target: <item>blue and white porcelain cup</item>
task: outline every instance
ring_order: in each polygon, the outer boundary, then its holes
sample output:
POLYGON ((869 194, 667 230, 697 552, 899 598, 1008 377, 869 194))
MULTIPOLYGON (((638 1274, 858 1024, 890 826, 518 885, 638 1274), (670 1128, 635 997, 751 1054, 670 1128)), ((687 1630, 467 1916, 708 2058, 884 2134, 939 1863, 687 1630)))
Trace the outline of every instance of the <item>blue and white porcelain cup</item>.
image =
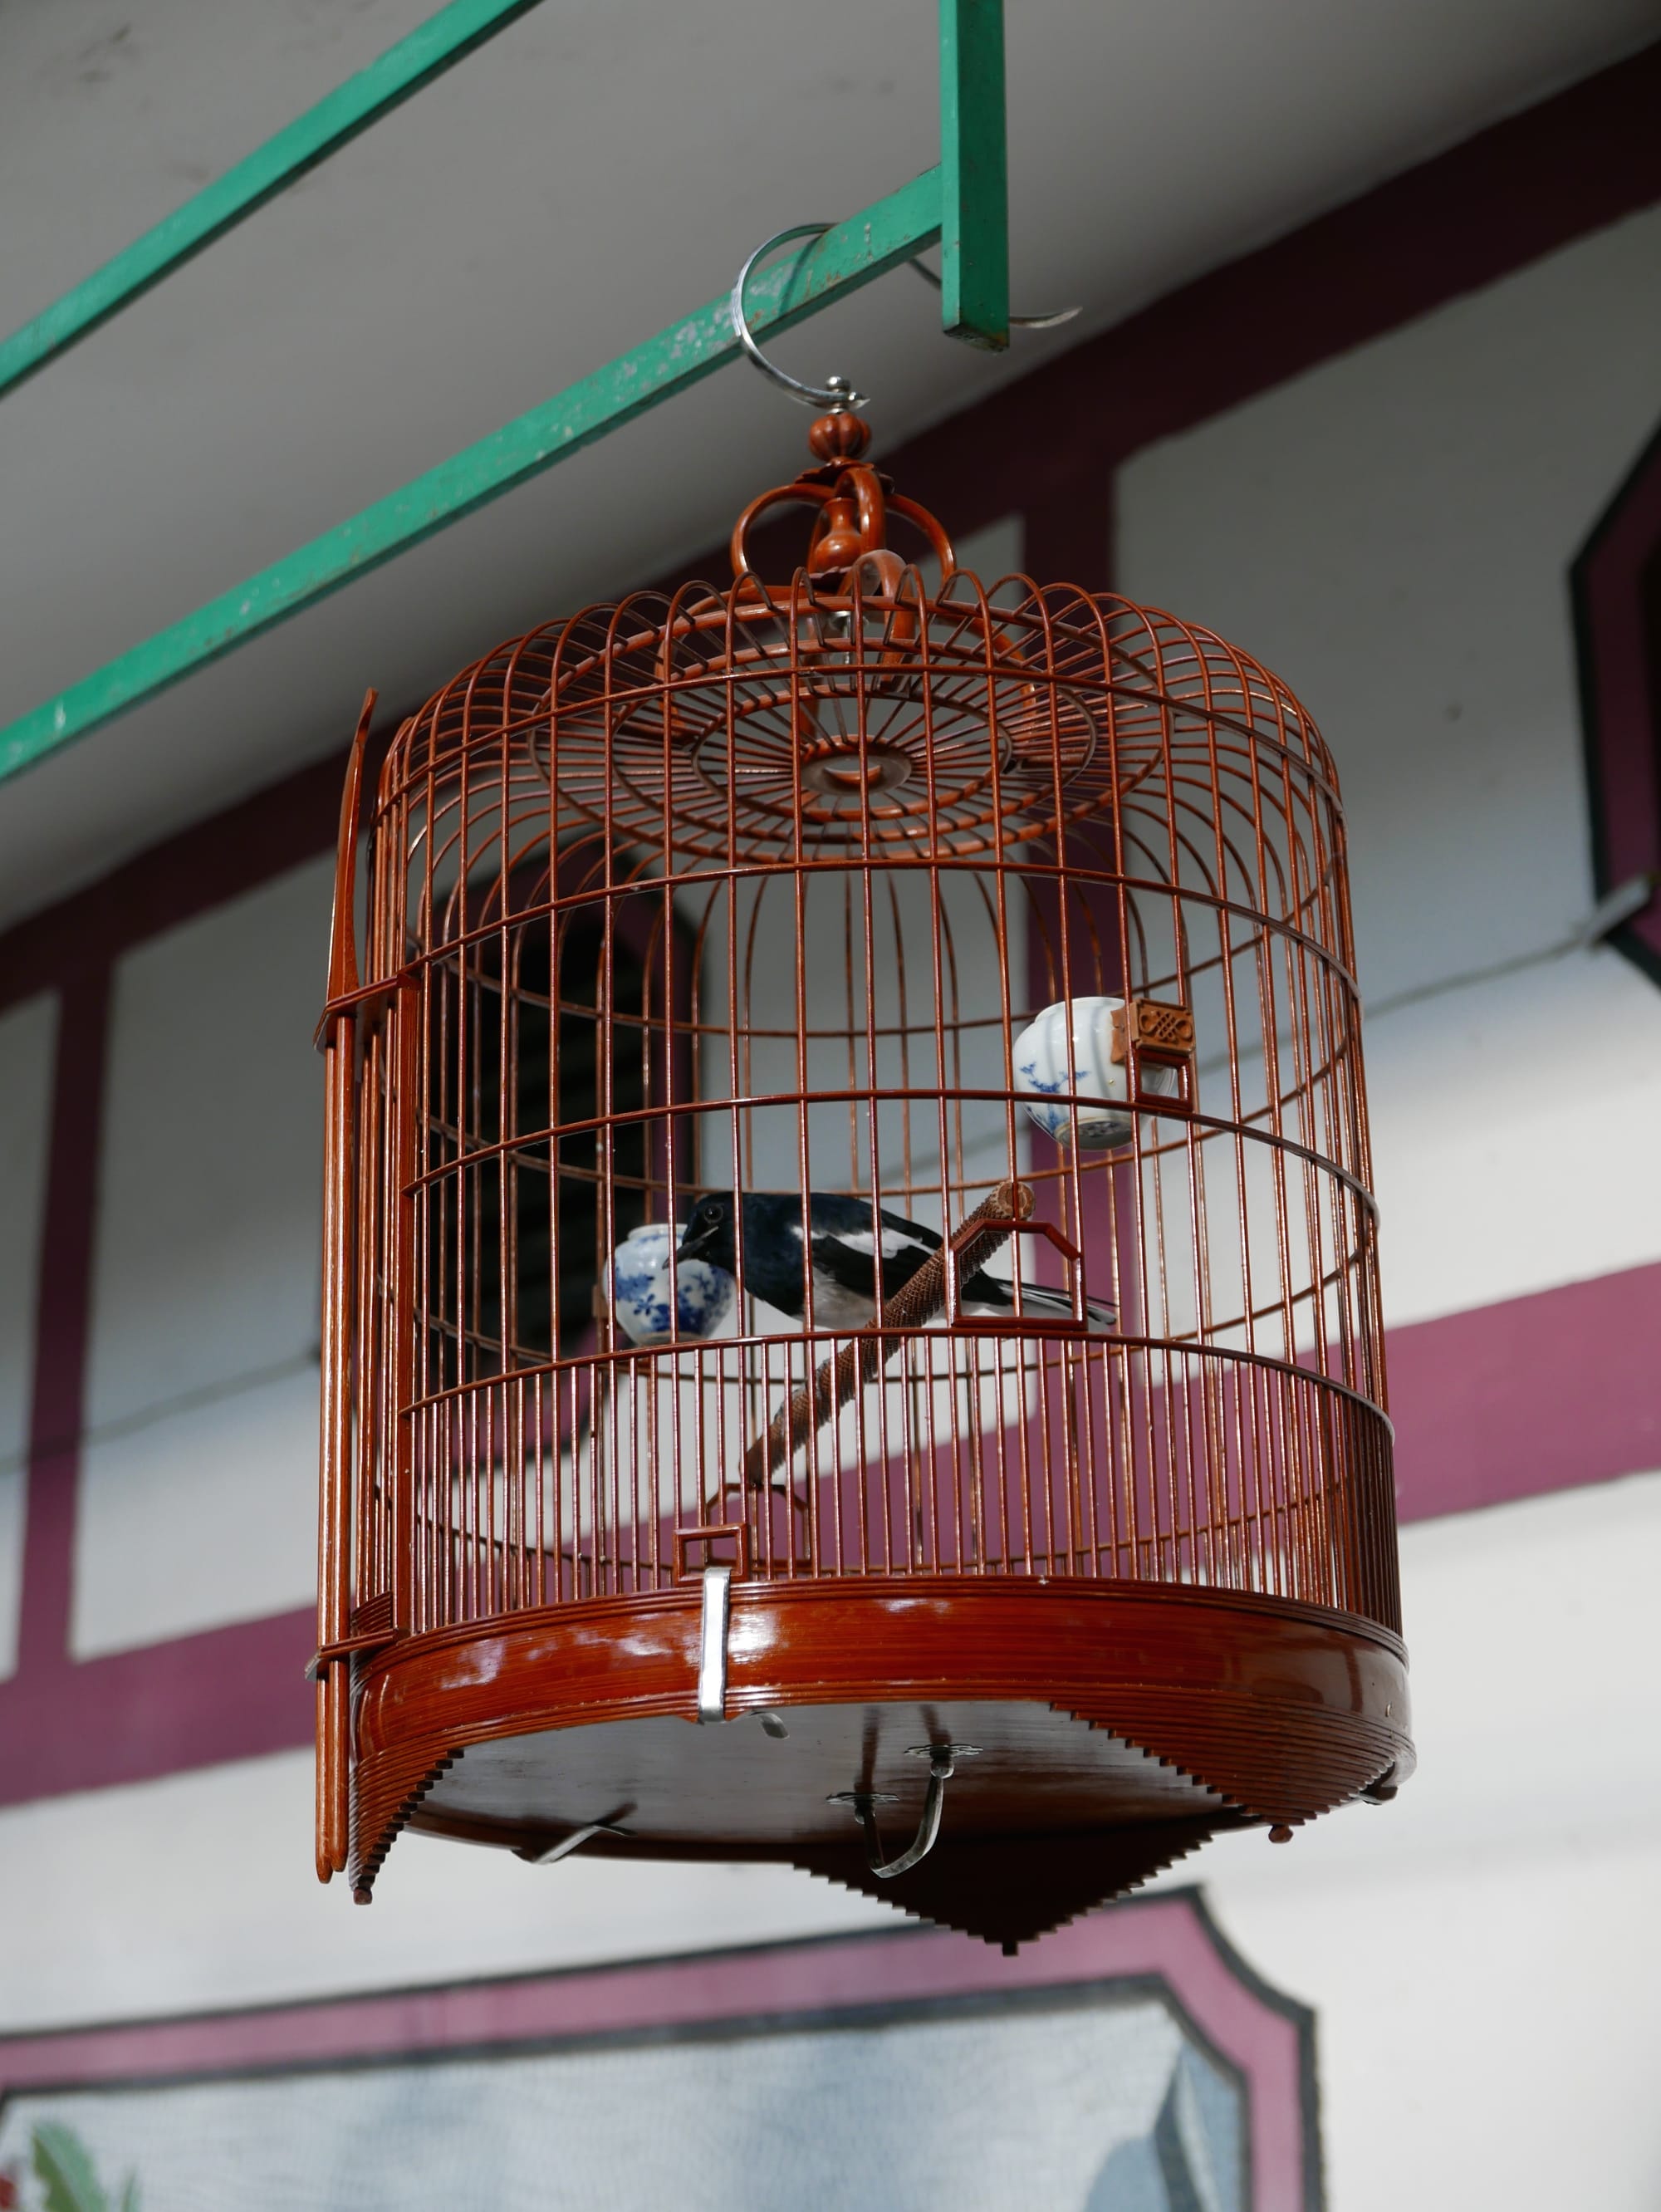
MULTIPOLYGON (((1112 996, 1082 996, 1048 1006, 1018 1035, 1013 1054, 1015 1085, 1032 1121, 1046 1135, 1063 1146, 1072 1142, 1076 1099, 1077 1140, 1082 1149, 1112 1150, 1131 1142, 1137 1117, 1128 1109, 1129 1073, 1125 1061, 1113 1058, 1114 1014, 1123 1012, 1125 1000, 1112 996)), ((1174 1091, 1176 1071, 1161 1065, 1144 1069, 1144 1088, 1157 1092, 1174 1091)))
POLYGON ((635 1228, 616 1249, 604 1277, 604 1294, 610 1298, 617 1325, 631 1343, 640 1348, 655 1348, 678 1340, 710 1338, 717 1333, 731 1309, 736 1291, 736 1279, 726 1272, 700 1260, 682 1261, 675 1267, 675 1307, 671 1319, 670 1253, 681 1237, 682 1226, 656 1223, 635 1228))

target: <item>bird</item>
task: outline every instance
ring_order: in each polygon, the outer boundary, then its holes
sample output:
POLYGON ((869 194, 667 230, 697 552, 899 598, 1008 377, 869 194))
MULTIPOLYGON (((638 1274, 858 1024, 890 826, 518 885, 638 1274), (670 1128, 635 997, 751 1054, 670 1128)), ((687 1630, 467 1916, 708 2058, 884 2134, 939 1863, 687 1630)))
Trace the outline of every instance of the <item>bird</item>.
MULTIPOLYGON (((809 1193, 806 1204, 815 1326, 838 1330, 865 1327, 942 1246, 937 1232, 863 1198, 838 1194, 809 1193)), ((688 1214, 676 1255, 682 1261, 698 1260, 736 1275, 739 1271, 737 1229, 742 1209, 743 1288, 767 1304, 797 1320, 805 1317, 809 1267, 803 1266, 803 1202, 799 1194, 744 1192, 737 1208, 730 1192, 701 1195, 688 1214)), ((964 1311, 1017 1318, 1013 1284, 979 1270, 961 1281, 959 1296, 964 1311)), ((1071 1300, 1063 1293, 1022 1284, 1022 1313, 1034 1317, 1075 1319, 1071 1300)), ((1084 1310, 1090 1328, 1112 1330, 1118 1320, 1113 1310, 1087 1299, 1084 1310)))

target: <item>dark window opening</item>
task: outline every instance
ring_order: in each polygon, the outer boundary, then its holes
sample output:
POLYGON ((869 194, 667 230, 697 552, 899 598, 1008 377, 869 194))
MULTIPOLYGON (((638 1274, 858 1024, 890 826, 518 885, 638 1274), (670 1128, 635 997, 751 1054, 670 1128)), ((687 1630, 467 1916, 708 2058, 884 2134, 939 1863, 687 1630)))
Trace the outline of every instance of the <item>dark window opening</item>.
POLYGON ((1600 898, 1646 878, 1652 889, 1649 901, 1610 933, 1609 942, 1661 984, 1661 434, 1657 434, 1604 510, 1571 571, 1596 889, 1600 898))
POLYGON ((517 925, 470 949, 463 967, 442 970, 429 1030, 428 1170, 456 1164, 427 1184, 424 1243, 433 1327, 425 1393, 579 1354, 592 1338, 597 1288, 612 1243, 646 1218, 654 1125, 627 1122, 603 1146, 595 1124, 601 1115, 636 1113, 646 1104, 653 1027, 646 963, 616 928, 607 950, 602 904, 517 925), (603 1080, 602 1048, 609 1038, 609 1086, 603 1080))

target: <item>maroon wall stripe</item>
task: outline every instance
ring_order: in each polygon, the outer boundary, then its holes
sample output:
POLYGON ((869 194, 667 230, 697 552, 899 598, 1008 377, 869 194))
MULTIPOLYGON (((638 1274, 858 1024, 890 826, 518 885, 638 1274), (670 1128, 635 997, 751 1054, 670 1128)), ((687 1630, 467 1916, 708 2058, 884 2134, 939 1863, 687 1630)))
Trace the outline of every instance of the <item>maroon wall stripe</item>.
POLYGON ((142 1782, 177 1772, 296 1748, 311 1742, 316 1695, 302 1674, 316 1644, 316 1610, 308 1607, 78 1662, 39 1668, 0 1686, 0 1807, 79 1790, 142 1782))
POLYGON ((111 969, 100 964, 61 979, 53 1087, 53 1120, 48 1161, 38 1283, 18 1650, 18 1676, 64 1667, 67 1656, 85 1370, 111 969))
MULTIPOLYGON (((346 765, 344 750, 307 765, 241 803, 176 833, 99 880, 0 933, 0 1007, 56 986, 65 971, 91 961, 112 962, 129 947, 220 904, 334 846, 346 765)), ((318 986, 320 1008, 325 981, 320 969, 318 986)))
POLYGON ((334 845, 345 753, 308 765, 246 801, 181 831, 95 883, 0 934, 0 1007, 48 990, 60 995, 52 1131, 43 1209, 16 1674, 0 1685, 0 1804, 125 1781, 295 1746, 308 1738, 312 1699, 300 1674, 315 1638, 311 1609, 75 1664, 70 1656, 76 1528, 92 1299, 98 1178, 112 963, 133 945, 212 908, 334 845))
POLYGON ((1654 1264, 1388 1331, 1387 1353, 1399 1510, 1403 1521, 1440 1516, 1661 1468, 1661 1264, 1654 1264))
MULTIPOLYGON (((1661 1390, 1655 1347, 1661 1340, 1661 1262, 1387 1332, 1399 1515, 1408 1522, 1661 1468, 1661 1390), (1573 1385, 1551 1393, 1541 1389, 1542 1375, 1573 1376, 1573 1385)), ((315 1618, 307 1608, 70 1665, 60 1662, 0 1686, 0 1806, 297 1747, 310 1742, 313 1704, 300 1672, 314 1643, 315 1618)))

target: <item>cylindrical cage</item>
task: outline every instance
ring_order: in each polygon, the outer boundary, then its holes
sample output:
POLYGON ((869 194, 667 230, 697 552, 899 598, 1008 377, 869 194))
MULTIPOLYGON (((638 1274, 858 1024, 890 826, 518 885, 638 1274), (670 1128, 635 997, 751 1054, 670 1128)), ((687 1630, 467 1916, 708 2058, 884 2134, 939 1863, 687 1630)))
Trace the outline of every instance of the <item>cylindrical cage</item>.
MULTIPOLYGON (((706 1668, 712 1565, 734 1623, 766 1593, 880 1593, 886 1623, 910 1593, 1175 1594, 1178 1642, 1210 1622, 1346 1622, 1384 1667, 1378 1697, 1338 1686, 1331 1705, 1366 1741, 1298 1799, 1316 1751, 1277 1746, 1273 1786, 1249 1788, 1105 1711, 1086 1715, 1186 1771, 1204 1801, 1134 1817, 1296 1820, 1406 1768, 1388 1421, 1343 826, 1331 756, 1296 699, 1258 663, 1209 633, 1115 599, 959 573, 936 526, 937 575, 879 551, 864 508, 855 551, 780 584, 637 596, 515 641, 452 681, 398 732, 369 817, 366 973, 331 998, 333 1048, 356 1050, 331 1091, 336 1465, 325 1468, 324 1694, 356 1663, 359 1766, 391 1763, 356 1808, 361 1888, 404 1816, 524 1845, 587 1820, 653 1841, 625 1771, 614 1803, 526 1809, 500 1782, 446 1804, 433 1772, 507 1736, 691 1710, 696 1681, 566 1709, 433 1705, 405 1742, 377 1685, 399 1661, 516 1623, 617 1642, 646 1601, 692 1607, 706 1668)), ((808 1821, 728 1809, 725 1828, 659 1820, 656 1844, 797 1857, 856 1823, 823 1802, 808 1821)), ((876 1628, 844 1613, 837 1636, 876 1634, 864 1692, 757 1680, 756 1710, 894 1698, 876 1628)), ((325 1858, 343 1865, 347 1718, 337 1702, 325 1772, 325 1858)))

